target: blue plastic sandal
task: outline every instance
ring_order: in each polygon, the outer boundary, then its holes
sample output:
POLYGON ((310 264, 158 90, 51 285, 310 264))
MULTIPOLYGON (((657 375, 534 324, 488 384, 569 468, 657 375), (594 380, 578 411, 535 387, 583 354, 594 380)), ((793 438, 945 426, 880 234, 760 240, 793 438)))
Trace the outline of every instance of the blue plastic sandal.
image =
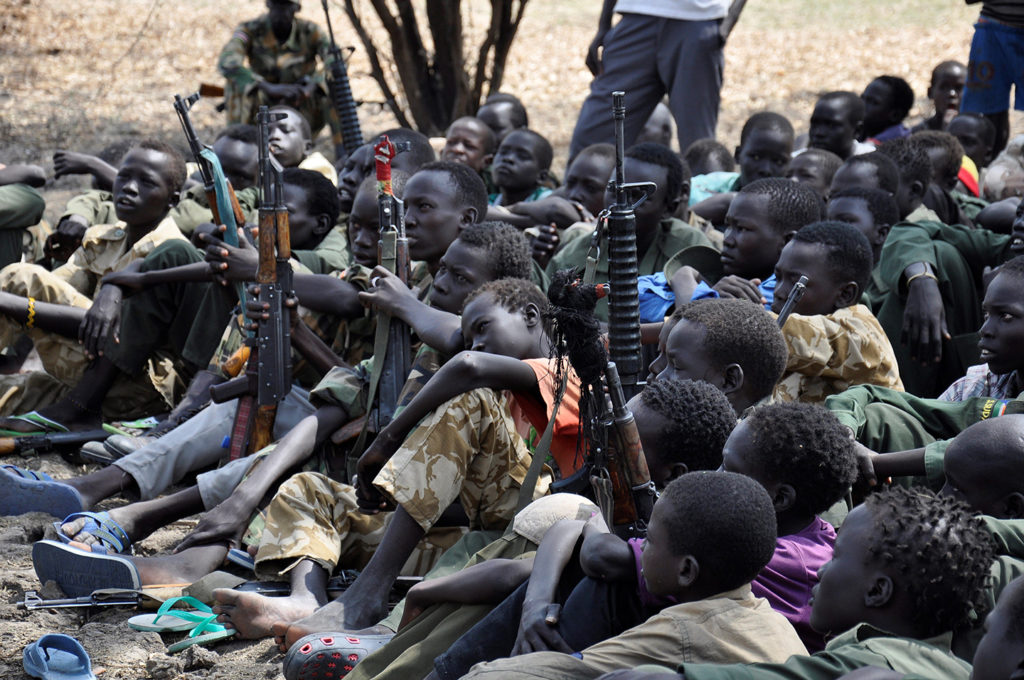
POLYGON ((23 654, 23 668, 28 675, 45 680, 95 680, 95 676, 91 671, 91 662, 88 654, 77 640, 64 634, 47 634, 25 647, 23 654))

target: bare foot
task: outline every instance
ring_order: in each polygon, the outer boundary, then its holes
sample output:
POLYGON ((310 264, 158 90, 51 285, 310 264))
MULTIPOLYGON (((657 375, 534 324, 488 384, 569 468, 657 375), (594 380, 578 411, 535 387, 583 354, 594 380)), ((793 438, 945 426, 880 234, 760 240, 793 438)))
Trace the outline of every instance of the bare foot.
MULTIPOLYGON (((215 545, 193 548, 176 554, 153 557, 139 557, 128 555, 121 556, 134 564, 138 570, 141 584, 145 586, 150 585, 191 584, 213 571, 221 565, 227 552, 227 547, 215 545)), ((91 551, 91 546, 73 541, 69 545, 80 550, 91 551)))
POLYGON ((217 603, 212 610, 218 614, 218 621, 238 631, 239 637, 246 639, 257 639, 271 636, 273 627, 276 623, 297 621, 314 613, 321 604, 312 594, 298 595, 294 594, 287 597, 269 597, 251 592, 243 592, 227 589, 215 589, 213 595, 217 603))

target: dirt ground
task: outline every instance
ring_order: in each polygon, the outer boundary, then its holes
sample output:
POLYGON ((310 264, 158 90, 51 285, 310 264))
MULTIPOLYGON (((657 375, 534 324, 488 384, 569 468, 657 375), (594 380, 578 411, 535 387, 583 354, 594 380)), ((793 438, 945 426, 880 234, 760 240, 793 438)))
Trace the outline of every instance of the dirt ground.
MULTIPOLYGON (((181 134, 170 104, 174 94, 194 91, 200 82, 218 82, 215 57, 236 23, 261 13, 262 1, 242 0, 228 5, 211 0, 0 0, 0 162, 35 162, 52 173, 52 152, 64 148, 96 152, 121 137, 159 136, 178 143, 181 134)), ((736 144, 742 123, 751 112, 772 108, 790 117, 799 133, 805 131, 813 101, 820 92, 835 89, 861 90, 873 76, 889 72, 907 78, 918 97, 911 121, 932 113, 925 95, 931 66, 950 58, 966 62, 975 10, 953 0, 862 1, 760 0, 750 3, 728 46, 719 135, 730 148, 736 144)), ((122 608, 25 612, 14 608, 26 589, 39 589, 30 558, 31 543, 43 537, 54 518, 36 514, 0 520, 0 678, 23 678, 20 653, 26 644, 48 632, 68 632, 84 642, 103 678, 221 678, 227 680, 279 677, 280 657, 270 642, 224 642, 211 651, 169 658, 157 633, 134 633, 122 623, 134 612, 122 608)), ((586 0, 531 0, 509 61, 503 89, 521 95, 529 108, 532 126, 550 138, 556 150, 555 168, 562 169, 575 115, 591 78, 582 63, 594 30, 600 3, 586 0)), ((331 4, 338 43, 358 45, 350 68, 355 98, 372 102, 382 97, 368 74, 367 60, 338 4, 331 4)), ((0 458, 0 462, 41 469, 60 479, 87 470, 50 455, 39 458, 0 458)), ((68 196, 86 186, 84 179, 66 178, 46 185, 47 219, 58 217, 68 196)), ((185 520, 138 544, 140 554, 170 550, 193 523, 185 520)), ((211 102, 203 102, 194 116, 200 134, 209 138, 221 122, 211 102)), ((368 105, 360 111, 366 133, 393 125, 391 118, 368 105)), ((469 32, 486 27, 486 2, 470 3, 469 32)), ((322 23, 319 4, 309 0, 301 15, 322 23)), ((369 3, 356 4, 369 13, 369 3)))

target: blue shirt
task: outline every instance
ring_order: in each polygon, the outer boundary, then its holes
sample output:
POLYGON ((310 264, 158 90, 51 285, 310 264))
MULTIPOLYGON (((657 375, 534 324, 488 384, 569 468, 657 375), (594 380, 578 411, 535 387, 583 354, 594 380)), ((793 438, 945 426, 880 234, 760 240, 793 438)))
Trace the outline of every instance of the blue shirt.
MULTIPOLYGON (((640 319, 642 323, 654 323, 663 321, 668 311, 675 304, 675 296, 668 283, 663 272, 638 278, 640 319)), ((760 292, 766 300, 765 308, 770 310, 773 302, 776 280, 774 274, 757 286, 760 292)), ((699 282, 690 301, 720 297, 719 293, 705 283, 699 282)))

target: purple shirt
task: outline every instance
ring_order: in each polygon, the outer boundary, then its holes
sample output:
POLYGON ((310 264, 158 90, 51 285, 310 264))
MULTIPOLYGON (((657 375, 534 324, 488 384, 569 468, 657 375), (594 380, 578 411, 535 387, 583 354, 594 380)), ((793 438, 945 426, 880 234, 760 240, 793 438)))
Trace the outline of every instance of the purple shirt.
POLYGON ((824 650, 825 643, 823 635, 811 629, 809 622, 811 591, 818 581, 817 572, 820 567, 831 560, 836 536, 834 528, 823 520, 817 517, 810 524, 798 533, 778 537, 775 552, 771 560, 752 583, 752 590, 755 595, 767 599, 775 611, 783 615, 791 622, 810 653, 824 650))
POLYGON ((649 607, 665 608, 679 603, 677 599, 671 596, 658 596, 650 592, 647 588, 642 568, 642 552, 644 539, 638 538, 630 538, 627 542, 634 555, 637 580, 637 587, 639 599, 642 605, 649 607))

